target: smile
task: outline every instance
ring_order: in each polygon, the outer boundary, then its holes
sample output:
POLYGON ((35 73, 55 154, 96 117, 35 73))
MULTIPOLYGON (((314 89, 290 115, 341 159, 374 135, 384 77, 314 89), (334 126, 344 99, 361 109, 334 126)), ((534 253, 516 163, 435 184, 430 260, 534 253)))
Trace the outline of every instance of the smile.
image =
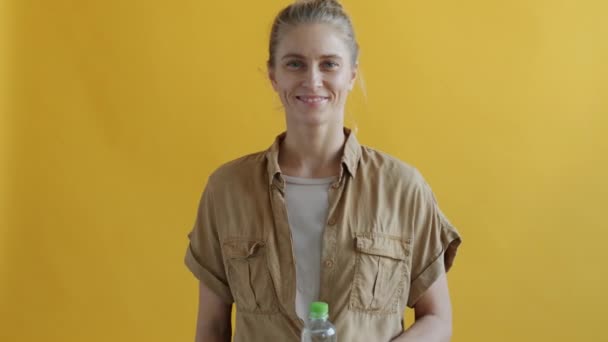
POLYGON ((329 99, 328 97, 316 96, 296 96, 297 99, 303 102, 310 104, 314 104, 323 102, 328 100, 329 99))

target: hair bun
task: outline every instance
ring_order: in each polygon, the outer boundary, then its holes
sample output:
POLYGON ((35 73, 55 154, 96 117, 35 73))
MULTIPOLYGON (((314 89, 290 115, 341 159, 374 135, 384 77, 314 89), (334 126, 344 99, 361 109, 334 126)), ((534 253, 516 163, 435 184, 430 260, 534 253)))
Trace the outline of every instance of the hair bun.
POLYGON ((342 5, 341 4, 338 0, 299 0, 295 2, 297 3, 301 3, 319 6, 320 7, 325 7, 332 8, 343 9, 342 5))
POLYGON ((322 4, 328 5, 334 7, 334 6, 337 7, 342 8, 342 7, 341 3, 337 0, 320 0, 318 1, 322 4))

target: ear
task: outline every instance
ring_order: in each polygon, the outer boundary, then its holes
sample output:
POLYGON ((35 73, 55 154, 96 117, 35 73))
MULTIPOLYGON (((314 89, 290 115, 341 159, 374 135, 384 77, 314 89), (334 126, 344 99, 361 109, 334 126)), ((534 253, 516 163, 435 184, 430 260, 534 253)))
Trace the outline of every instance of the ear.
POLYGON ((276 81, 274 69, 272 67, 268 67, 268 77, 274 90, 277 91, 277 83, 276 81))
POLYGON ((358 71, 358 62, 356 62, 352 69, 351 74, 351 78, 349 84, 349 91, 353 89, 357 77, 358 71))

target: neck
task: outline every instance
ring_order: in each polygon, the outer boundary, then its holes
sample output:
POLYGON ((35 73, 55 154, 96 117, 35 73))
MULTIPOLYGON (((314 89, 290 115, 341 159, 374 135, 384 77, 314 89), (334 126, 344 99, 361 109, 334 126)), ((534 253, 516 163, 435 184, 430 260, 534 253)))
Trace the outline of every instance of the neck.
POLYGON ((341 161, 344 143, 346 138, 344 133, 342 124, 338 125, 331 125, 319 127, 288 128, 286 136, 281 144, 279 152, 279 165, 283 173, 290 176, 310 178, 319 178, 336 176, 340 173, 341 161))

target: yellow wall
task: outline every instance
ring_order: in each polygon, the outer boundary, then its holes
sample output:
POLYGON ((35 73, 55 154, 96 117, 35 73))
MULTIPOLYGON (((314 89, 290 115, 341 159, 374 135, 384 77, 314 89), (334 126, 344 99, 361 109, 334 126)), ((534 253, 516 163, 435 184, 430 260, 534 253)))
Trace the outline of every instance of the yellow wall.
MULTIPOLYGON (((186 240, 206 177, 219 163, 267 147, 284 126, 280 106, 265 78, 266 38, 273 15, 286 1, 75 1, 13 1, 7 16, 12 19, 5 42, 13 45, 1 55, 15 57, 10 66, 11 107, 2 106, 2 200, 0 255, 0 341, 192 341, 197 300, 196 282, 182 264, 186 240)), ((454 305, 455 341, 606 341, 608 230, 605 217, 608 189, 608 2, 601 0, 344 1, 358 29, 362 49, 361 64, 366 83, 367 101, 358 89, 351 100, 349 122, 357 121, 360 140, 418 166, 434 188, 441 205, 465 238, 450 279, 454 305)))

